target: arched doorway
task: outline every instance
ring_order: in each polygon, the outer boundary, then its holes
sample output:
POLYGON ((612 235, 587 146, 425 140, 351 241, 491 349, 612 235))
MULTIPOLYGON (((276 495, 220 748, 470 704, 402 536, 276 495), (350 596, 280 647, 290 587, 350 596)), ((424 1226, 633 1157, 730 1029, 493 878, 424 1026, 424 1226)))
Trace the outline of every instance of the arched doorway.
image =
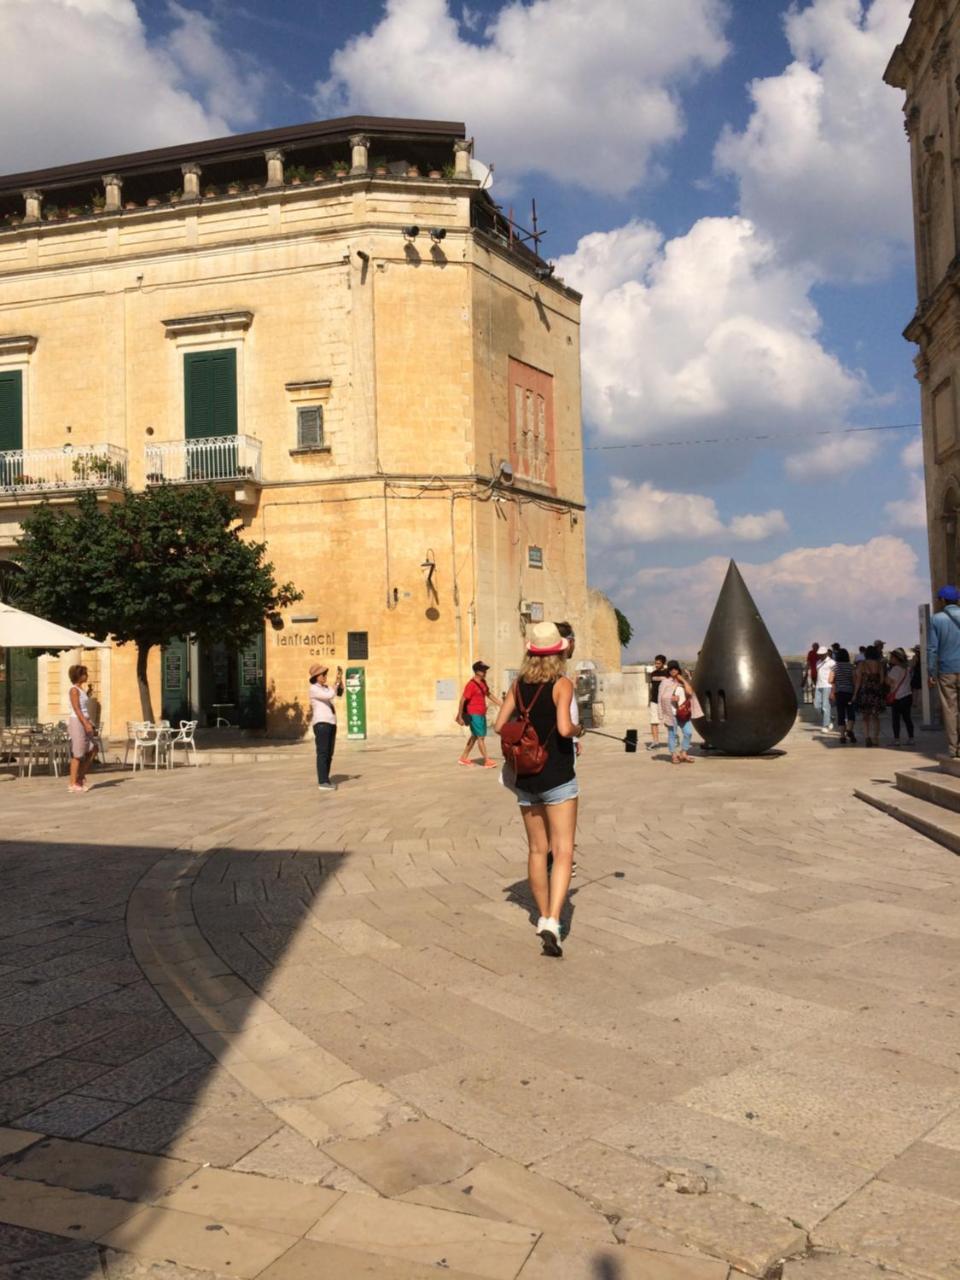
MULTIPOLYGON (((0 725, 8 726, 34 722, 37 718, 38 702, 38 672, 37 655, 33 650, 19 649, 0 649, 0 725)), ((17 607, 21 597, 22 570, 12 561, 0 560, 0 601, 17 607)))

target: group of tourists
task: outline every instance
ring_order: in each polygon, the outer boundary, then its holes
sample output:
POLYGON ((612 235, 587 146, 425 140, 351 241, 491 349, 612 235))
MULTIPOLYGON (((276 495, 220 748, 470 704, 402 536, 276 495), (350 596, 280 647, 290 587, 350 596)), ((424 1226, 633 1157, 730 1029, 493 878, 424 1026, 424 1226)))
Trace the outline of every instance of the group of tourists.
POLYGON ((906 731, 906 746, 914 746, 913 702, 922 682, 919 645, 909 652, 899 646, 886 653, 883 640, 875 640, 872 644, 860 646, 854 655, 837 641, 828 648, 815 641, 806 655, 804 683, 813 692, 813 701, 824 733, 838 732, 840 743, 857 744, 856 721, 859 716, 866 748, 880 746, 880 719, 889 708, 891 715, 891 747, 901 746, 901 729, 906 731))

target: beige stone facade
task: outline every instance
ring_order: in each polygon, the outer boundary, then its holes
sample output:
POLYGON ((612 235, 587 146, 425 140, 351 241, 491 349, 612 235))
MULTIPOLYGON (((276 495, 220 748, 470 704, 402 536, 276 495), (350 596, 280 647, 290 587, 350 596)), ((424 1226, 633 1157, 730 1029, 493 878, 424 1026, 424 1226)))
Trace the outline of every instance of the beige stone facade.
POLYGON ((914 364, 920 385, 931 580, 934 589, 960 578, 960 534, 957 527, 960 508, 960 214, 960 0, 918 0, 912 7, 909 28, 886 68, 885 82, 906 92, 904 104, 905 129, 909 141, 913 196, 918 307, 904 334, 920 348, 914 364))
MULTIPOLYGON (((43 221, 58 185, 88 183, 83 167, 0 180, 0 208, 11 211, 0 235, 0 371, 18 371, 23 390, 21 455, 0 472, 0 556, 15 560, 21 516, 41 500, 69 503, 78 487, 93 487, 109 502, 123 487, 211 478, 236 494, 249 537, 266 542, 279 580, 292 579, 305 595, 245 658, 224 648, 233 682, 261 680, 269 734, 305 731, 307 667, 319 658, 365 670, 368 734, 449 732, 470 663, 482 656, 498 690, 517 664, 528 619, 568 617, 581 637, 576 658, 619 667, 609 604, 588 600, 585 570, 579 351, 579 296, 552 278, 545 263, 518 239, 469 171, 469 149, 459 126, 413 122, 346 121, 262 135, 184 150, 99 161, 106 205, 43 221), (185 440, 185 362, 201 354, 229 352, 236 385, 236 438, 185 440), (155 193, 174 161, 177 192, 155 193), (223 184, 232 167, 244 180, 223 184)), ((151 681, 156 706, 171 680, 200 720, 237 719, 236 690, 211 683, 204 656, 186 644, 161 675, 161 654, 152 654, 151 681)), ((96 659, 106 732, 118 735, 139 714, 132 647, 126 645, 96 659)), ((41 720, 62 714, 61 662, 44 660, 37 702, 41 720)))

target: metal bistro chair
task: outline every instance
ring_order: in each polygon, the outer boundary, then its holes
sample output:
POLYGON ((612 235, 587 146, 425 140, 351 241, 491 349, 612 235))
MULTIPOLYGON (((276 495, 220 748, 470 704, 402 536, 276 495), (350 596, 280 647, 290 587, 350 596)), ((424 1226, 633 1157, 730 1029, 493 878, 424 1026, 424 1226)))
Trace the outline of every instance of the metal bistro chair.
POLYGON ((170 761, 171 768, 175 763, 175 752, 178 745, 183 747, 188 756, 188 761, 195 766, 199 764, 195 739, 195 734, 198 724, 198 720, 180 720, 179 725, 179 730, 172 733, 169 743, 170 761))
POLYGON ((48 772, 59 778, 61 766, 66 773, 69 769, 70 745, 68 733, 62 724, 47 724, 30 731, 26 742, 26 769, 28 777, 32 777, 34 764, 39 765, 42 760, 46 762, 48 772))
POLYGON ((146 763, 145 759, 147 752, 153 751, 154 771, 158 770, 162 755, 165 759, 165 763, 169 768, 171 731, 168 720, 155 723, 149 722, 127 722, 127 747, 124 759, 125 767, 132 746, 133 751, 133 770, 145 768, 146 763))

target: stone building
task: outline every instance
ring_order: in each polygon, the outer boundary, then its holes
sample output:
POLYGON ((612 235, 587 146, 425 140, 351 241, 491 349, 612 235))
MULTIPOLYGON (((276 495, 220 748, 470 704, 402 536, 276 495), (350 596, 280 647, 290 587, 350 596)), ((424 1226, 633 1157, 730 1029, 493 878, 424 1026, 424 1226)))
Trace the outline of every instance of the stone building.
POLYGON ((931 580, 934 587, 960 579, 958 520, 960 505, 960 255, 960 0, 916 0, 911 11, 908 30, 893 54, 884 76, 886 83, 905 92, 904 111, 906 133, 909 141, 913 197, 918 307, 903 335, 919 347, 914 366, 920 385, 931 580))
MULTIPOLYGON (((370 734, 449 732, 460 687, 478 656, 490 663, 493 687, 506 686, 530 619, 566 617, 579 632, 578 657, 618 669, 619 651, 612 608, 588 603, 585 571, 578 300, 494 204, 459 123, 353 117, 0 177, 0 592, 16 595, 16 543, 22 517, 39 502, 70 503, 81 487, 114 502, 123 488, 212 481, 234 494, 250 537, 266 542, 279 580, 293 579, 305 598, 248 648, 179 642, 150 658, 153 699, 171 721, 190 715, 291 736, 305 729, 307 667, 317 659, 364 670, 370 734)), ((67 661, 8 652, 0 716, 57 718, 65 710, 67 661)), ((133 646, 117 646, 89 657, 107 734, 140 717, 133 646)))

